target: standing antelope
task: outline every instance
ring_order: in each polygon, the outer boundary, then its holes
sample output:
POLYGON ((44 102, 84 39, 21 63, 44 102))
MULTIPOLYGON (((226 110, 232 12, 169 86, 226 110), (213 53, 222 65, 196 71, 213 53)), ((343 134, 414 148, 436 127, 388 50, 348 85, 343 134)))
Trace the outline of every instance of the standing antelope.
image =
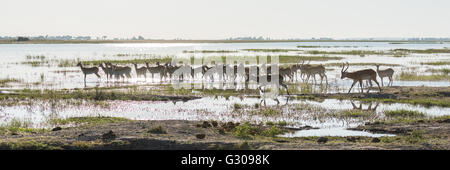
POLYGON ((98 67, 83 67, 82 63, 80 62, 76 65, 80 67, 84 75, 84 82, 86 85, 86 76, 89 74, 93 74, 97 75, 98 78, 100 78, 100 74, 99 76, 98 72, 99 71, 98 67))
POLYGON ((105 73, 107 78, 107 81, 109 81, 109 78, 112 77, 112 68, 111 68, 107 66, 106 67, 106 63, 104 67, 103 63, 100 63, 99 65, 100 69, 101 67, 102 69, 105 73))
POLYGON ((353 81, 352 85, 348 92, 349 94, 351 90, 356 83, 357 82, 359 82, 361 89, 361 93, 363 93, 362 81, 365 80, 369 80, 369 81, 371 85, 367 91, 368 94, 372 85, 371 81, 374 81, 377 85, 379 88, 379 92, 381 92, 381 88, 380 88, 379 84, 376 79, 376 72, 372 69, 366 69, 353 72, 347 72, 349 65, 347 61, 347 67, 344 71, 345 64, 343 64, 343 66, 341 70, 341 79, 348 78, 352 79, 353 81))
POLYGON ((131 67, 127 66, 122 66, 114 65, 110 63, 108 63, 112 69, 112 73, 116 79, 122 77, 122 80, 125 81, 124 77, 126 76, 127 78, 131 78, 131 69, 132 71, 131 67))
POLYGON ((148 63, 149 62, 146 62, 146 66, 148 70, 151 73, 152 77, 153 80, 154 74, 158 74, 159 72, 160 76, 160 81, 162 81, 162 78, 165 77, 166 73, 166 68, 158 62, 156 62, 156 66, 154 67, 150 67, 148 63))
POLYGON ((304 79, 305 74, 306 76, 306 71, 311 65, 310 66, 309 62, 306 64, 304 64, 304 60, 300 65, 296 66, 301 72, 300 76, 303 81, 304 79))
POLYGON ((392 86, 393 82, 393 78, 392 78, 394 71, 392 68, 384 69, 386 70, 379 70, 379 66, 381 65, 377 64, 376 64, 378 76, 379 76, 381 80, 382 86, 384 86, 383 81, 383 77, 387 77, 389 78, 389 82, 387 86, 392 86))
POLYGON ((133 64, 135 67, 136 73, 138 78, 140 75, 143 75, 145 79, 146 82, 146 74, 147 68, 146 67, 142 67, 138 68, 136 63, 133 63, 133 64))
POLYGON ((325 73, 325 67, 322 65, 307 65, 309 66, 304 66, 304 72, 307 76, 306 82, 308 83, 309 81, 310 76, 312 75, 314 80, 314 83, 316 83, 315 75, 318 74, 321 78, 321 85, 323 81, 324 76, 326 80, 327 85, 328 84, 327 77, 325 73))
MULTIPOLYGON (((176 70, 178 70, 178 69, 182 67, 180 66, 174 66, 169 63, 167 63, 165 64, 166 68, 166 73, 167 73, 170 80, 172 79, 172 77, 176 70)), ((183 78, 183 76, 179 77, 177 78, 183 78)))

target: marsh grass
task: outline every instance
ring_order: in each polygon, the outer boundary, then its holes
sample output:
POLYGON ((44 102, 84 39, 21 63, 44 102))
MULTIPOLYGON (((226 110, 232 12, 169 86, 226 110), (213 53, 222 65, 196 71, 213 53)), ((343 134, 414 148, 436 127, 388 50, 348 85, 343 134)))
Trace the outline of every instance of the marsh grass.
POLYGON ((242 49, 243 51, 258 52, 285 52, 298 51, 302 51, 304 50, 294 49, 242 49))
POLYGON ((236 103, 233 105, 234 110, 239 110, 243 108, 244 107, 240 104, 236 103))
MULTIPOLYGON (((398 64, 396 64, 382 63, 349 63, 349 65, 354 66, 374 66, 374 67, 378 64, 381 66, 391 66, 389 67, 402 66, 398 64)), ((328 63, 324 65, 329 66, 335 66, 342 67, 342 64, 344 63, 328 63)))
POLYGON ((0 82, 0 87, 10 86, 9 85, 9 83, 18 83, 22 82, 21 80, 13 78, 4 78, 6 79, 1 79, 0 82))
POLYGON ((109 117, 100 116, 96 117, 72 117, 64 119, 58 118, 50 119, 49 122, 50 124, 57 125, 66 125, 71 124, 80 125, 80 124, 95 125, 101 124, 114 123, 127 121, 131 121, 129 119, 117 117, 109 117))
POLYGON ((325 54, 330 55, 328 54, 335 55, 356 55, 360 56, 371 55, 397 55, 401 53, 399 52, 395 52, 377 51, 368 51, 360 50, 342 51, 324 51, 313 50, 309 51, 306 51, 307 54, 315 54, 313 55, 321 54, 325 54))
POLYGON ((399 99, 381 98, 365 98, 361 99, 355 98, 355 100, 358 100, 362 102, 372 102, 391 103, 404 103, 416 105, 421 105, 426 107, 435 106, 446 107, 450 107, 450 103, 448 100, 444 99, 445 100, 429 99, 423 99, 419 98, 415 99, 399 99))
POLYGON ((368 117, 373 115, 374 113, 369 111, 357 110, 345 110, 347 111, 340 112, 339 115, 345 117, 354 117, 352 118, 361 117, 368 117))
POLYGON ((26 55, 26 59, 29 60, 44 60, 46 57, 43 55, 26 55))
POLYGON ((255 115, 258 115, 267 116, 265 117, 270 116, 274 116, 280 114, 281 112, 275 109, 271 108, 262 108, 258 110, 252 110, 251 113, 255 115))
POLYGON ((282 121, 275 122, 269 121, 268 120, 265 124, 268 126, 286 126, 289 124, 284 120, 282 121))
POLYGON ((424 54, 441 53, 450 53, 450 49, 445 48, 443 49, 427 49, 423 50, 415 49, 397 49, 391 50, 395 52, 399 52, 416 53, 424 54))
POLYGON ((359 46, 317 46, 309 45, 311 46, 305 45, 300 45, 296 47, 299 48, 356 48, 359 46))
POLYGON ((338 57, 322 56, 308 56, 290 55, 280 55, 279 58, 279 62, 282 63, 299 63, 302 61, 322 61, 337 60, 341 60, 344 58, 342 57, 338 57))
POLYGON ((225 50, 184 50, 183 53, 236 53, 239 51, 225 50))
POLYGON ((131 53, 118 53, 120 54, 116 54, 112 56, 121 57, 145 57, 156 56, 153 54, 145 54, 133 53, 135 54, 131 53))
POLYGON ((8 134, 13 135, 21 133, 34 133, 48 131, 45 129, 41 129, 31 128, 32 122, 30 121, 25 121, 17 119, 12 119, 12 120, 3 125, 0 126, 0 135, 6 135, 8 134))
POLYGON ((432 65, 436 66, 441 65, 450 65, 450 61, 437 61, 435 62, 422 62, 419 64, 424 65, 432 65))
POLYGON ((406 141, 409 143, 414 144, 419 143, 423 143, 425 140, 424 133, 426 132, 423 130, 414 130, 406 137, 406 141))
POLYGON ((381 124, 379 123, 386 124, 396 124, 400 123, 409 124, 415 124, 420 122, 425 123, 436 122, 440 122, 449 121, 450 119, 450 115, 446 115, 442 116, 423 116, 401 117, 399 116, 391 117, 381 120, 377 120, 373 122, 376 123, 381 124))
POLYGON ((235 136, 242 139, 252 139, 256 137, 256 136, 275 137, 280 134, 284 133, 284 131, 275 126, 264 128, 261 126, 254 126, 247 122, 241 124, 240 125, 235 127, 234 133, 234 137, 235 136))
POLYGON ((425 114, 417 111, 406 110, 404 109, 400 109, 398 110, 392 110, 386 111, 384 112, 385 116, 390 117, 425 117, 425 114))
POLYGON ((126 91, 98 89, 82 90, 84 89, 68 90, 50 90, 46 89, 41 91, 42 90, 35 90, 25 89, 16 92, 15 94, 0 94, 0 100, 5 99, 43 99, 47 100, 52 99, 52 100, 71 99, 81 99, 98 101, 115 100, 123 100, 146 101, 166 101, 171 100, 171 96, 164 96, 148 94, 148 91, 143 90, 129 89, 126 91))
MULTIPOLYGON (((398 80, 407 81, 450 81, 450 77, 448 74, 448 73, 449 72, 441 74, 423 75, 418 75, 417 73, 405 72, 401 72, 397 77, 398 80)), ((448 68, 447 70, 448 71, 448 68)))
MULTIPOLYGON (((91 65, 97 66, 102 63, 106 63, 121 64, 132 64, 130 63, 144 64, 147 62, 151 64, 153 64, 157 62, 163 63, 167 63, 172 61, 172 58, 170 57, 163 57, 159 58, 141 58, 125 60, 96 60, 86 61, 82 61, 82 64, 88 65, 93 64, 91 65)), ((72 62, 73 66, 77 64, 72 62)))
POLYGON ((167 132, 163 129, 161 125, 157 125, 159 126, 155 126, 146 131, 147 133, 156 134, 166 134, 167 132))
POLYGON ((443 68, 439 69, 427 69, 426 71, 433 73, 440 73, 446 75, 448 75, 450 73, 450 69, 448 68, 443 68))

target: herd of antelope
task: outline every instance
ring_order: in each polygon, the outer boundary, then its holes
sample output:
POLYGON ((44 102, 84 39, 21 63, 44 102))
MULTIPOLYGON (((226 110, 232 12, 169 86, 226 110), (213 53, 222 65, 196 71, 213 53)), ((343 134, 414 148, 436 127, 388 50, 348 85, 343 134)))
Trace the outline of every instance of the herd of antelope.
MULTIPOLYGON (((232 70, 235 81, 238 76, 244 77, 245 82, 249 82, 250 78, 259 82, 261 76, 267 76, 268 82, 271 82, 271 77, 278 76, 279 80, 278 84, 284 87, 289 95, 287 86, 284 82, 288 79, 291 81, 298 80, 299 71, 300 73, 300 78, 308 84, 310 79, 312 76, 316 84, 316 75, 320 76, 321 80, 320 84, 322 84, 324 79, 327 84, 328 84, 325 67, 321 64, 317 65, 307 64, 304 61, 301 63, 294 64, 289 67, 280 67, 277 75, 271 73, 271 65, 267 66, 264 64, 261 66, 245 66, 242 64, 231 66, 232 65, 210 66, 204 65, 194 68, 189 66, 190 74, 186 75, 184 74, 178 75, 178 79, 183 80, 185 76, 190 76, 193 80, 197 73, 202 73, 203 78, 210 76, 211 81, 214 81, 214 72, 209 72, 209 70, 221 70, 220 79, 226 80, 230 78, 228 74, 225 74, 227 70, 232 70), (254 69, 256 70, 256 74, 251 74, 249 70, 254 69), (264 70, 265 74, 260 74, 260 70, 264 70), (245 71, 243 72, 238 72, 239 68, 245 71)), ((363 80, 366 80, 370 85, 366 93, 369 93, 373 80, 377 85, 381 93, 381 88, 377 80, 377 74, 380 78, 383 86, 383 78, 387 77, 389 80, 388 86, 392 86, 394 69, 390 68, 380 71, 378 63, 376 66, 376 71, 372 69, 365 69, 352 72, 347 72, 349 65, 347 61, 347 66, 343 63, 341 71, 341 79, 348 78, 354 80, 348 92, 348 94, 358 81, 361 88, 361 93, 363 93, 363 80)), ((121 66, 110 63, 101 63, 98 67, 84 67, 80 62, 76 65, 80 67, 84 75, 84 81, 86 84, 86 76, 90 74, 94 74, 99 78, 99 66, 103 70, 106 75, 108 81, 114 77, 116 80, 122 78, 123 82, 127 78, 132 78, 131 74, 132 68, 128 66, 121 66)), ((138 78, 142 76, 147 80, 147 71, 151 74, 153 79, 155 74, 159 75, 161 81, 164 80, 175 78, 174 73, 179 69, 186 66, 171 65, 169 62, 162 65, 157 61, 155 66, 150 66, 148 62, 146 62, 145 66, 140 67, 135 63, 133 63, 136 74, 138 78)))

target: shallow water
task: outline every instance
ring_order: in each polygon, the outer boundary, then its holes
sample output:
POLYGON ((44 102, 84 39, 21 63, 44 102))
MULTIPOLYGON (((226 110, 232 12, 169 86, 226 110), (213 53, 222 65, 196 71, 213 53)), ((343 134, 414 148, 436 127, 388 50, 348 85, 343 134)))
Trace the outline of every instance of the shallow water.
MULTIPOLYGON (((134 68, 131 64, 133 78, 125 82, 107 82, 104 73, 100 71, 101 79, 88 74, 86 87, 79 67, 58 67, 58 63, 65 60, 72 62, 76 60, 100 60, 109 59, 124 60, 138 58, 155 58, 163 56, 188 57, 193 55, 198 56, 245 56, 258 55, 262 56, 271 55, 310 55, 297 51, 283 52, 279 53, 242 51, 242 49, 293 49, 330 51, 353 50, 389 50, 401 48, 412 49, 449 48, 450 44, 390 44, 386 42, 288 42, 284 43, 171 43, 87 44, 0 44, 0 79, 13 78, 22 81, 18 83, 9 83, 8 86, 0 87, 1 93, 8 93, 10 89, 68 89, 88 87, 108 87, 134 85, 149 85, 174 83, 167 81, 160 82, 160 78, 156 74, 153 79, 147 73, 147 79, 135 77, 134 68), (40 61, 40 59, 27 59, 26 55, 44 55, 46 64, 36 67, 21 62, 40 61), (235 53, 207 53, 185 54, 185 50, 228 50, 239 51, 235 53), (297 48, 298 45, 313 46, 340 46, 328 48, 297 48), (131 54, 131 56, 120 57, 116 54, 131 54)), ((261 101, 257 98, 243 98, 231 97, 227 99, 223 97, 213 98, 209 97, 183 102, 141 101, 108 101, 108 107, 104 107, 85 102, 81 105, 68 104, 63 101, 53 102, 34 100, 27 104, 0 107, 0 124, 4 124, 14 119, 32 122, 32 127, 50 127, 48 120, 55 118, 64 118, 78 116, 111 116, 142 120, 165 120, 172 119, 234 121, 239 122, 248 121, 257 123, 271 121, 285 121, 292 123, 291 127, 311 126, 321 128, 317 130, 306 130, 286 135, 291 137, 300 136, 347 135, 377 136, 378 134, 345 130, 362 124, 368 120, 354 118, 350 119, 339 119, 325 116, 337 110, 354 109, 351 101, 345 100, 326 99, 322 102, 299 100, 290 100, 289 105, 285 106, 286 96, 280 96, 282 114, 270 117, 232 112, 234 103, 252 106, 261 101), (293 108, 295 104, 308 104, 327 109, 324 113, 316 113, 312 111, 295 112, 293 108)), ((426 75, 428 69, 450 68, 448 65, 435 66, 419 65, 423 62, 450 60, 450 54, 411 54, 405 57, 399 57, 368 55, 363 57, 346 55, 329 55, 345 57, 343 60, 332 60, 320 62, 312 61, 311 64, 320 64, 348 62, 353 63, 377 63, 400 64, 392 68, 398 73, 402 71, 413 72, 426 75)), ((310 88, 298 86, 298 91, 307 91, 315 93, 338 93, 347 92, 353 81, 346 79, 341 79, 340 66, 327 66, 328 82, 328 86, 314 84, 310 88)), ((449 108, 415 106, 408 104, 387 104, 379 103, 375 111, 375 117, 382 117, 383 110, 409 109, 422 112, 429 116, 450 115, 449 108)), ((400 81, 394 80, 393 86, 425 86, 446 87, 450 86, 450 81, 400 81)), ((187 83, 203 83, 204 88, 222 88, 221 83, 205 81, 199 77, 194 80, 188 80, 187 83)), ((350 66, 349 71, 367 68, 377 69, 373 66, 350 66)), ((272 106, 278 104, 273 100, 267 100, 267 105, 272 106)), ((361 109, 367 109, 370 104, 363 104, 361 109)), ((355 86, 351 92, 358 92, 359 87, 355 86)), ((234 88, 239 89, 243 88, 243 84, 239 84, 234 88)), ((377 104, 373 102, 371 109, 377 104)), ((383 83, 387 84, 387 78, 383 83)))
MULTIPOLYGON (((163 56, 186 57, 194 55, 197 56, 214 56, 231 55, 240 56, 259 55, 263 56, 268 55, 298 55, 298 51, 283 53, 255 52, 239 51, 243 49, 275 49, 279 48, 290 49, 298 49, 297 45, 334 46, 339 46, 341 47, 324 48, 308 48, 303 50, 324 50, 329 51, 352 50, 388 50, 400 48, 415 49, 422 49, 450 47, 450 44, 390 44, 386 42, 284 42, 280 43, 169 43, 165 44, 159 43, 99 44, 0 44, 0 79, 9 78, 15 78, 23 81, 22 83, 14 84, 10 87, 2 87, 5 88, 49 88, 53 89, 70 88, 80 88, 84 87, 83 75, 78 67, 58 67, 59 60, 69 60, 73 62, 76 60, 90 60, 113 59, 123 60, 137 58, 155 58, 163 56), (38 59, 27 59, 26 55, 45 55, 45 61, 49 60, 49 63, 42 66, 33 66, 26 64, 22 64, 22 62, 33 61, 41 61, 38 59), (187 54, 182 52, 185 50, 235 50, 239 52, 235 53, 225 54, 221 53, 205 53, 187 54), (132 56, 122 57, 115 56, 118 54, 129 54, 132 56), (30 85, 30 83, 41 83, 38 85, 30 85), (351 47, 342 47, 343 46, 353 46, 351 47)), ((320 62, 312 61, 311 64, 321 64, 341 62, 360 63, 381 63, 398 64, 408 67, 406 68, 415 67, 419 68, 415 72, 421 73, 428 69, 449 68, 449 66, 428 66, 420 65, 420 62, 424 62, 446 60, 450 60, 450 54, 411 54, 410 56, 404 57, 397 57, 370 55, 364 57, 344 55, 329 55, 345 57, 343 60, 332 60, 320 62)), ((340 67, 327 67, 335 70, 327 71, 328 79, 332 82, 337 81, 336 85, 340 87, 348 88, 349 80, 340 81, 340 67), (338 82, 345 82, 342 85, 338 82)), ((420 85, 429 86, 450 86, 450 82, 446 81, 430 82, 417 82, 403 81, 405 82, 394 81, 394 85, 411 86, 416 86, 420 85)), ((101 87, 109 85, 106 81, 103 71, 100 71, 101 79, 91 74, 87 78, 87 87, 93 87, 97 86, 101 87)), ((365 68, 377 69, 375 67, 365 66, 350 66, 349 71, 365 68)), ((154 82, 160 82, 158 77, 154 79, 148 79, 147 83, 154 82)), ((391 67, 398 72, 405 67, 391 67)), ((135 76, 134 67, 130 64, 133 69, 133 77, 135 76)), ((136 79, 130 80, 130 82, 135 83, 136 79)))
MULTIPOLYGON (((168 101, 108 101, 108 107, 96 105, 86 102, 79 104, 72 104, 69 102, 64 102, 34 101, 28 104, 0 107, 0 124, 4 124, 14 119, 31 122, 33 127, 52 127, 48 120, 55 118, 63 118, 85 116, 101 116, 122 117, 137 120, 208 120, 225 121, 242 122, 246 121, 256 123, 271 121, 273 122, 284 121, 288 122, 290 127, 298 128, 304 126, 310 126, 320 128, 320 130, 304 130, 291 134, 285 134, 289 136, 296 136, 328 134, 339 135, 360 135, 365 136, 375 135, 365 132, 356 132, 344 129, 355 127, 363 124, 373 118, 345 118, 341 119, 333 117, 327 117, 327 115, 340 110, 354 109, 350 101, 346 100, 340 101, 333 99, 327 99, 321 102, 298 100, 292 100, 288 101, 289 105, 286 105, 286 97, 277 97, 280 101, 281 114, 273 116, 254 115, 249 113, 243 114, 233 111, 234 104, 238 104, 251 107, 261 102, 260 98, 219 97, 206 97, 184 102, 180 101, 176 102, 168 101), (326 112, 305 110, 295 111, 292 106, 296 104, 307 104, 310 106, 319 106, 327 110, 326 112)), ((381 117, 384 110, 394 110, 404 108, 421 111, 428 116, 450 115, 449 108, 432 107, 428 108, 406 104, 385 104, 379 103, 374 113, 374 118, 381 117)), ((277 102, 271 99, 266 99, 267 106, 276 106, 277 102)), ((361 109, 367 109, 368 104, 363 104, 361 109)))

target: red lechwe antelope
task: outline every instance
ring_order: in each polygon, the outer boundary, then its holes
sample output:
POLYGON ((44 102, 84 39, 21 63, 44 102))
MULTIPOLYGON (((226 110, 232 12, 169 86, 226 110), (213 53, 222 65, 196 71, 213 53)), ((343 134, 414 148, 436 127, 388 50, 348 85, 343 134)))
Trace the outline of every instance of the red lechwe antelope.
POLYGON ((394 71, 392 68, 390 68, 383 70, 379 70, 379 66, 381 65, 377 64, 376 64, 378 76, 379 76, 381 80, 382 86, 384 86, 383 81, 383 77, 388 77, 389 79, 389 81, 388 86, 392 86, 393 82, 393 78, 392 78, 394 71))
POLYGON ((84 82, 86 85, 86 76, 89 74, 93 74, 97 75, 98 78, 100 78, 100 75, 98 73, 99 70, 98 67, 84 67, 80 61, 77 65, 78 67, 79 65, 84 75, 84 82))
POLYGON ((107 63, 110 67, 112 70, 112 74, 116 79, 121 78, 122 78, 123 81, 125 81, 124 77, 126 76, 127 78, 131 78, 131 67, 127 66, 122 66, 114 65, 110 63, 107 63))
POLYGON ((156 66, 154 67, 149 66, 148 62, 146 62, 146 66, 149 72, 152 76, 152 81, 154 77, 154 73, 155 74, 159 73, 160 75, 160 81, 162 81, 163 77, 167 76, 166 75, 166 67, 162 65, 161 66, 159 62, 156 62, 156 66))
MULTIPOLYGON (((349 94, 351 90, 356 83, 357 82, 359 82, 361 89, 361 93, 363 93, 362 81, 365 80, 374 81, 377 85, 379 88, 380 93, 381 91, 381 86, 380 88, 378 81, 377 83, 376 77, 377 73, 372 69, 366 69, 353 72, 347 72, 347 70, 349 67, 348 61, 347 63, 347 67, 344 71, 345 64, 344 63, 341 72, 341 79, 348 78, 352 79, 353 81, 352 85, 348 92, 349 94)), ((370 81, 371 86, 369 87, 367 91, 368 94, 372 86, 372 83, 370 81)))
POLYGON ((111 68, 107 66, 106 67, 106 63, 104 67, 103 63, 100 63, 99 65, 100 69, 101 67, 102 69, 105 73, 107 78, 107 81, 109 81, 109 78, 112 77, 112 68, 111 68))
POLYGON ((147 68, 145 67, 140 67, 139 69, 136 63, 133 63, 134 67, 135 65, 135 69, 137 76, 137 78, 142 75, 143 76, 144 76, 146 82, 146 74, 147 68))
POLYGON ((318 74, 321 78, 321 85, 323 81, 324 76, 326 80, 327 85, 328 84, 327 75, 326 77, 325 71, 325 67, 322 65, 305 65, 307 66, 303 66, 303 70, 307 76, 306 81, 308 84, 310 76, 312 75, 314 80, 314 83, 316 83, 315 75, 318 74))

